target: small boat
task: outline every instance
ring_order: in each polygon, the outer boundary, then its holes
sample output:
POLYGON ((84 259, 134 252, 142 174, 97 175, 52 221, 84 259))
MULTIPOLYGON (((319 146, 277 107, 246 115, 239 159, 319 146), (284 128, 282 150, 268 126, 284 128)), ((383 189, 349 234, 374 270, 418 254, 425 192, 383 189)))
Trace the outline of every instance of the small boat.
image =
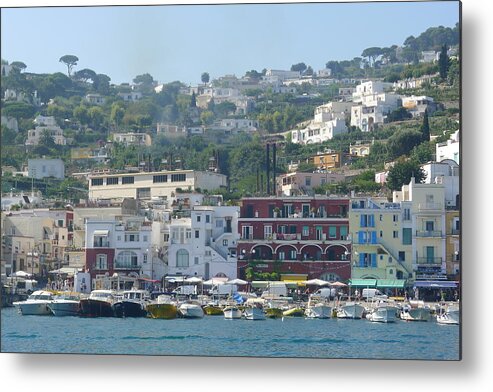
POLYGON ((162 294, 157 297, 155 301, 147 304, 146 308, 149 317, 156 319, 173 319, 177 317, 177 313, 178 311, 176 302, 172 300, 171 296, 162 294))
POLYGON ((220 305, 219 305, 218 301, 212 301, 203 307, 203 309, 205 314, 208 315, 214 316, 215 315, 223 315, 223 307, 220 305))
POLYGON ((321 297, 315 296, 310 296, 307 306, 305 310, 305 316, 308 318, 315 318, 326 319, 331 317, 332 313, 332 307, 326 303, 325 299, 321 297))
POLYGON ((282 308, 274 307, 266 307, 265 309, 264 307, 265 316, 269 318, 282 318, 283 316, 283 310, 282 308))
POLYGON ((183 303, 178 307, 178 311, 181 316, 185 318, 203 318, 204 316, 204 311, 199 303, 192 301, 188 301, 183 303))
POLYGON ((303 317, 305 314, 305 310, 303 307, 299 306, 293 306, 283 311, 283 317, 303 317))
POLYGON ((366 319, 373 322, 382 322, 387 323, 396 321, 398 312, 398 308, 392 305, 384 304, 379 304, 374 308, 369 311, 366 315, 366 319))
POLYGON ((290 302, 291 298, 279 297, 275 297, 268 299, 264 306, 264 312, 266 317, 271 318, 282 318, 284 310, 288 309, 290 302))
POLYGON ((358 303, 352 301, 348 301, 343 305, 339 306, 336 311, 336 314, 337 318, 354 319, 360 319, 362 318, 365 311, 364 307, 358 303))
POLYGON ((266 317, 263 309, 261 305, 257 304, 253 305, 250 305, 245 307, 243 313, 245 319, 248 320, 265 320, 266 317))
POLYGON ((223 310, 224 318, 227 319, 241 319, 242 315, 242 312, 239 306, 231 305, 230 306, 226 306, 223 310))
POLYGON ((148 291, 144 290, 128 290, 123 292, 123 297, 112 304, 112 306, 115 317, 123 318, 126 317, 147 317, 147 312, 146 307, 149 296, 148 291))
POLYGON ((82 298, 80 301, 80 316, 87 317, 114 317, 114 313, 112 305, 115 301, 115 296, 116 292, 112 290, 93 290, 90 294, 88 298, 82 298))
POLYGON ((48 304, 54 300, 54 296, 50 291, 39 290, 35 291, 24 301, 13 302, 13 305, 18 308, 18 311, 23 315, 52 315, 52 312, 48 306, 48 304))
POLYGON ((54 316, 78 316, 80 311, 80 295, 77 293, 63 293, 55 298, 48 306, 54 316))
POLYGON ((399 314, 400 319, 407 321, 429 321, 431 317, 431 310, 425 306, 414 307, 406 303, 402 308, 399 314))
POLYGON ((436 320, 438 324, 459 325, 460 323, 460 310, 458 306, 450 306, 446 308, 445 308, 441 306, 436 316, 436 320))

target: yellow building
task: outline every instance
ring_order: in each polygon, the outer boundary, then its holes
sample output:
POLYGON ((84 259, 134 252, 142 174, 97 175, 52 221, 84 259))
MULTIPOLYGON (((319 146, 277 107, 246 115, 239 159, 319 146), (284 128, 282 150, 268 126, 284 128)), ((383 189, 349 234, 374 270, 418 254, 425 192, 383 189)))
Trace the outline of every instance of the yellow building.
POLYGON ((332 152, 320 153, 314 156, 310 159, 317 168, 321 170, 328 170, 341 167, 341 153, 334 151, 332 152))
POLYGON ((454 280, 457 279, 460 272, 460 264, 461 260, 460 249, 460 211, 456 210, 448 210, 446 213, 446 272, 448 277, 454 280))

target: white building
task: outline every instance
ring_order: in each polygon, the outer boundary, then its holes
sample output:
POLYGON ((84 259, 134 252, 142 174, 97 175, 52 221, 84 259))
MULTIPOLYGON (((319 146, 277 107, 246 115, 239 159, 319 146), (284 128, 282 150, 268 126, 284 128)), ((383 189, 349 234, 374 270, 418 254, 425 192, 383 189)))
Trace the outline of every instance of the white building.
POLYGON ((426 175, 424 183, 429 184, 440 184, 444 186, 445 200, 445 208, 459 207, 460 203, 460 170, 459 166, 455 161, 448 159, 438 162, 429 162, 421 166, 426 175))
POLYGON ((433 98, 426 96, 414 96, 410 96, 402 97, 402 105, 408 112, 412 114, 413 117, 418 117, 424 115, 425 110, 430 114, 438 110, 439 106, 436 102, 434 102, 433 98))
POLYGON ((137 91, 133 91, 129 92, 123 92, 116 94, 120 97, 126 102, 135 102, 141 99, 142 99, 142 93, 137 91))
POLYGON ((57 145, 66 145, 67 141, 64 135, 63 136, 63 131, 60 127, 56 125, 56 120, 52 117, 45 117, 39 116, 33 121, 37 124, 41 124, 35 127, 35 129, 28 130, 28 137, 24 145, 29 145, 34 146, 38 145, 41 138, 45 132, 49 134, 57 145))
POLYGON ((87 94, 85 97, 85 99, 88 103, 98 105, 103 105, 105 102, 106 100, 107 99, 99 94, 87 94))
POLYGON ((113 141, 116 142, 125 144, 126 146, 135 145, 142 145, 149 146, 153 143, 150 135, 145 133, 125 132, 127 133, 113 133, 112 136, 113 141))
POLYGON ((222 119, 214 124, 213 128, 217 129, 222 130, 228 133, 235 133, 240 131, 251 132, 257 131, 259 126, 259 122, 255 120, 247 119, 222 119))
POLYGON ((186 136, 187 136, 187 131, 186 127, 180 127, 180 126, 163 123, 157 123, 156 129, 156 133, 159 135, 163 135, 167 137, 186 136))
POLYGON ((237 242, 239 238, 238 227, 239 207, 219 206, 194 206, 191 212, 191 217, 173 220, 169 226, 170 237, 168 251, 168 271, 170 275, 197 275, 208 279, 212 277, 224 275, 232 279, 237 277, 237 256, 236 252, 237 242))
POLYGON ((227 185, 226 176, 214 172, 204 171, 182 170, 174 171, 143 172, 129 173, 90 174, 89 178, 89 200, 108 199, 121 199, 125 198, 144 199, 160 198, 169 199, 177 193, 177 189, 194 191, 198 188, 205 190, 213 190, 218 189, 227 185))
POLYGON ((460 137, 459 130, 455 131, 447 141, 442 143, 437 143, 435 147, 436 149, 436 160, 439 162, 446 159, 450 159, 455 161, 460 166, 460 137))
POLYGON ((296 129, 291 132, 291 139, 293 143, 300 144, 320 143, 324 141, 332 139, 335 135, 347 132, 345 120, 351 109, 352 104, 347 102, 330 102, 316 108, 314 112, 314 119, 309 122, 303 129, 296 129))
POLYGON ((283 82, 284 80, 289 79, 298 79, 301 77, 301 73, 299 71, 295 71, 279 70, 268 69, 265 74, 263 78, 263 80, 269 83, 283 82))
POLYGON ((32 178, 39 179, 50 177, 61 179, 65 179, 65 169, 64 162, 60 159, 48 159, 43 158, 39 159, 28 159, 28 176, 32 178))

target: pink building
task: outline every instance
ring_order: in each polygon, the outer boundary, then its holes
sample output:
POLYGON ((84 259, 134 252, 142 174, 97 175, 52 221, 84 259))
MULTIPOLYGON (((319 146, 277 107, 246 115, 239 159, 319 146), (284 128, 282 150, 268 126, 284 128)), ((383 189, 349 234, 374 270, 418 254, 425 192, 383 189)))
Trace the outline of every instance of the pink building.
POLYGON ((346 280, 350 278, 351 268, 350 264, 351 242, 348 238, 349 230, 349 222, 348 218, 349 198, 336 198, 323 196, 311 197, 258 197, 242 199, 240 210, 239 227, 240 240, 238 242, 238 276, 245 279, 245 269, 250 266, 257 272, 275 272, 285 275, 306 275, 307 279, 316 278, 327 280, 346 280))

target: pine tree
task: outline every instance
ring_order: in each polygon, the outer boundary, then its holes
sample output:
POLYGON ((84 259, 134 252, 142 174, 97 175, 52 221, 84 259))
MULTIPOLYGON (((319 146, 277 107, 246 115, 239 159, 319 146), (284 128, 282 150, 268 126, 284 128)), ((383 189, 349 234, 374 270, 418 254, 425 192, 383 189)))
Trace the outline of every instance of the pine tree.
POLYGON ((442 80, 446 80, 449 66, 449 59, 447 53, 447 46, 443 44, 439 57, 439 62, 438 60, 439 66, 439 71, 440 77, 442 80))

